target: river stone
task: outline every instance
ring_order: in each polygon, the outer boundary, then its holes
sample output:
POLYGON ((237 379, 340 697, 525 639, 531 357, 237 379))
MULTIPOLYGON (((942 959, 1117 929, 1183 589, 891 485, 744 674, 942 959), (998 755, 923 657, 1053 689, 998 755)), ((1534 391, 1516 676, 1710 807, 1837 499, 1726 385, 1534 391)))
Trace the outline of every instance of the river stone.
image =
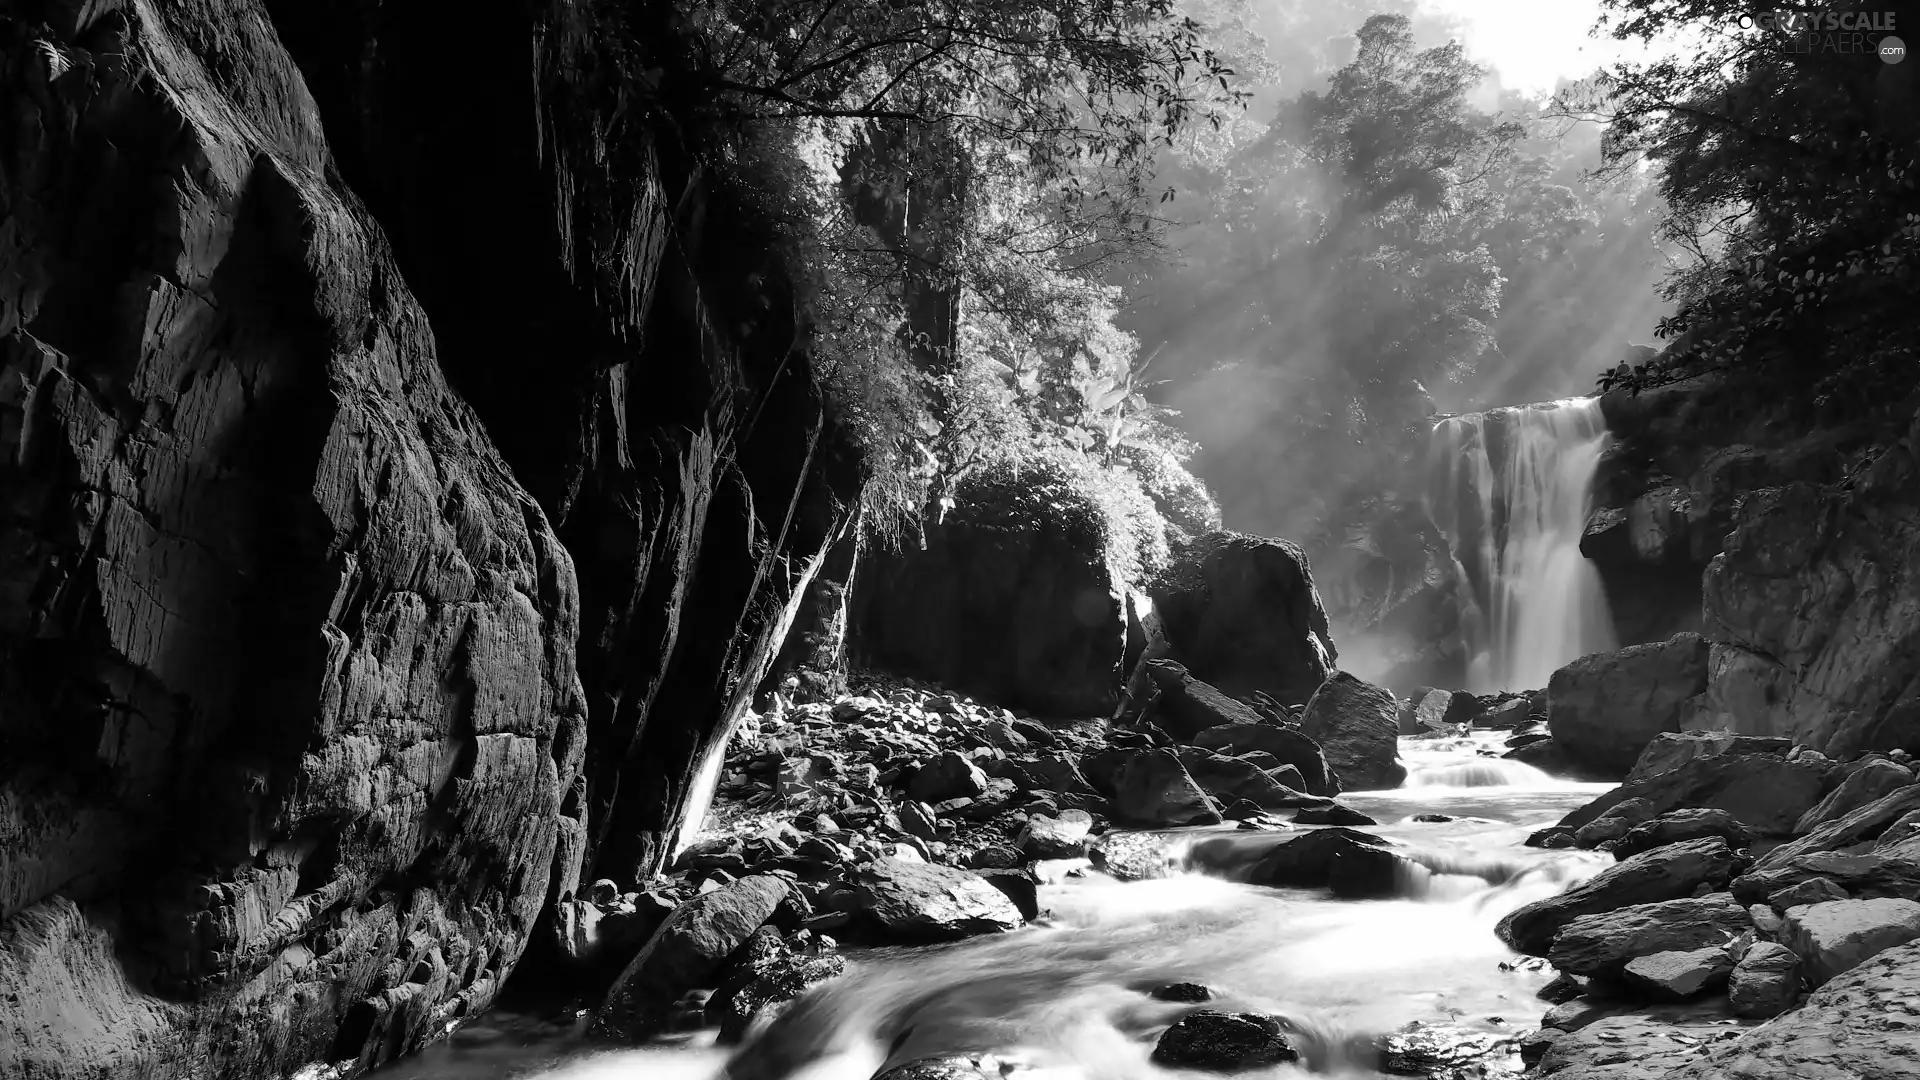
POLYGON ((1779 890, 1767 896, 1767 905, 1777 911, 1784 912, 1791 908, 1836 900, 1851 899, 1850 894, 1828 877, 1813 877, 1779 890))
POLYGON ((683 903, 672 912, 623 971, 609 991, 594 1021, 594 1030, 631 1039, 644 1039, 665 1022, 674 1002, 689 990, 710 985, 724 962, 766 923, 791 891, 785 879, 767 875, 748 876, 683 903))
POLYGON ((1655 819, 1659 813, 1649 799, 1633 798, 1620 802, 1598 818, 1577 828, 1574 833, 1575 844, 1583 848, 1593 848, 1602 843, 1622 839, 1634 829, 1655 819))
POLYGON ((1692 998, 1717 989, 1725 983, 1735 964, 1724 946, 1713 945, 1697 949, 1662 952, 1636 957, 1625 964, 1621 971, 1624 981, 1657 1000, 1677 1001, 1692 998))
POLYGON ((1632 800, 1643 800, 1653 808, 1648 819, 1678 808, 1704 808, 1725 810, 1757 837, 1783 837, 1792 835, 1793 825, 1837 783, 1838 770, 1833 764, 1813 755, 1790 760, 1775 754, 1728 754, 1693 758, 1666 772, 1636 781, 1624 783, 1565 816, 1559 824, 1577 829, 1609 813, 1617 805, 1632 800))
POLYGON ((1033 873, 1025 869, 992 869, 975 871, 980 878, 997 889, 1012 902, 1023 920, 1032 921, 1040 917, 1038 902, 1038 881, 1033 873))
POLYGON ((1372 826, 1379 824, 1376 820, 1347 806, 1338 803, 1323 807, 1311 807, 1300 809, 1293 818, 1294 824, 1305 825, 1372 826))
POLYGON ((984 772, 967 757, 955 751, 948 750, 939 754, 915 772, 907 787, 907 794, 911 799, 928 804, 938 804, 955 798, 975 798, 987 793, 988 779, 984 772))
POLYGON ((1217 530, 1195 537, 1149 585, 1155 612, 1175 656, 1185 661, 1197 676, 1238 697, 1264 691, 1285 706, 1303 703, 1328 674, 1337 656, 1326 615, 1304 552, 1288 541, 1217 530))
MULTIPOLYGON (((815 955, 797 954, 780 942, 777 947, 754 950, 755 956, 735 958, 706 1007, 706 1019, 709 1024, 719 1023, 721 1042, 738 1043, 756 1023, 766 1023, 809 988, 845 973, 845 959, 833 952, 815 955)), ((756 938, 771 931, 772 927, 763 927, 756 938)))
MULTIPOLYGON (((1686 1065, 1698 1056, 1700 1044, 1724 1030, 1699 1025, 1683 1026, 1649 1016, 1629 1013, 1601 1017, 1575 1031, 1562 1032, 1548 1044, 1529 1078, 1565 1080, 1669 1080, 1673 1070, 1686 1065)), ((1837 1076, 1821 1080, 1843 1080, 1837 1076)))
POLYGON ((1340 785, 1334 778, 1320 744, 1298 729, 1262 722, 1222 724, 1202 731, 1195 736, 1192 745, 1223 752, 1262 751, 1298 770, 1304 781, 1303 790, 1312 795, 1329 796, 1340 794, 1340 785))
POLYGON ((996 1059, 955 1055, 955 1056, 921 1059, 899 1065, 878 1073, 872 1080, 1005 1080, 996 1059))
POLYGON ((1679 731, 1658 733, 1647 745, 1626 778, 1626 782, 1634 782, 1674 770, 1689 761, 1699 758, 1726 755, 1785 754, 1794 746, 1791 739, 1776 737, 1745 736, 1719 731, 1679 731))
POLYGON ((1830 981, 1810 995, 1802 1007, 1723 1042, 1712 1043, 1701 1058, 1672 1073, 1649 1073, 1665 1080, 1920 1080, 1920 941, 1888 949, 1830 981))
POLYGON ((1800 856, 1822 851, 1838 851, 1876 839, 1894 823, 1907 814, 1920 809, 1920 785, 1911 785, 1890 793, 1875 801, 1818 826, 1805 836, 1788 842, 1769 852, 1756 863, 1755 870, 1769 870, 1786 865, 1800 856))
POLYGON ((1029 790, 1045 790, 1063 794, 1097 794, 1096 789, 1081 771, 1078 759, 1066 753, 1042 753, 1029 760, 1016 763, 1021 775, 1025 779, 1029 790))
POLYGON ((1780 891, 1814 878, 1827 878, 1851 896, 1858 898, 1891 897, 1920 900, 1920 862, 1877 853, 1847 854, 1836 852, 1813 852, 1767 870, 1754 870, 1733 880, 1731 890, 1744 903, 1760 902, 1780 891))
POLYGON ((852 880, 859 908, 886 937, 907 943, 952 940, 978 934, 1010 931, 1021 926, 1021 915, 1007 895, 976 873, 949 867, 882 857, 857 868, 852 880))
POLYGON ((1245 879, 1252 884, 1280 887, 1318 888, 1327 886, 1331 879, 1333 861, 1338 854, 1357 849, 1387 846, 1387 841, 1375 835, 1341 827, 1326 827, 1301 832, 1278 843, 1255 863, 1245 879))
POLYGON ((1556 934, 1575 919, 1629 906, 1688 897, 1701 887, 1721 888, 1744 864, 1719 836, 1661 846, 1612 865, 1591 879, 1559 895, 1525 905, 1501 919, 1495 931, 1514 950, 1533 955, 1547 955, 1556 934))
POLYGON ((1321 745, 1329 765, 1344 791, 1398 788, 1408 775, 1398 756, 1397 702, 1389 691, 1363 681, 1342 670, 1329 675, 1308 701, 1301 718, 1301 731, 1321 745))
POLYGON ((1142 827, 1161 827, 1217 824, 1223 821, 1216 805, 1187 772, 1174 751, 1165 749, 1129 751, 1114 775, 1113 818, 1121 824, 1142 827))
POLYGON ((1163 833, 1111 831, 1098 838, 1089 851, 1092 864, 1109 875, 1122 880, 1141 880, 1165 878, 1177 870, 1187 845, 1163 833))
POLYGON ((1089 833, 1093 822, 1091 816, 1080 810, 1065 810, 1056 817, 1037 815, 1030 817, 1018 840, 1021 851, 1030 858, 1043 859, 1079 858, 1086 854, 1089 833))
POLYGON ((1794 830, 1796 834, 1806 834, 1829 821, 1838 819, 1862 807, 1869 805, 1914 782, 1914 775, 1909 769, 1884 758, 1873 758, 1856 765, 1842 782, 1797 821, 1794 830))
POLYGON ((1789 948, 1774 942, 1761 941, 1751 945, 1732 971, 1729 988, 1729 1000, 1735 1015, 1746 1019, 1769 1019, 1791 1008, 1800 991, 1801 978, 1799 956, 1789 948))
POLYGON ((1328 866, 1328 886, 1335 896, 1345 899, 1377 899, 1422 895, 1432 874, 1426 867, 1386 849, 1357 846, 1343 846, 1334 852, 1328 866))
POLYGON ((1616 975, 1633 959, 1660 953, 1720 947, 1751 927, 1747 911, 1726 893, 1636 905, 1576 918, 1559 930, 1546 954, 1551 963, 1561 971, 1583 976, 1616 975))
POLYGON ((1204 1010, 1187 1014, 1171 1026, 1159 1039, 1151 1056, 1152 1062, 1167 1067, 1219 1072, 1237 1072, 1295 1061, 1299 1056, 1277 1020, 1256 1014, 1204 1010))
POLYGON ((1682 841, 1718 836, 1736 850, 1747 847, 1753 840, 1750 831, 1725 810, 1698 808, 1671 811, 1633 827, 1612 846, 1612 852, 1616 859, 1624 859, 1659 846, 1682 841))
POLYGON ((1691 722, 1707 685, 1708 644, 1699 634, 1683 633, 1670 639, 1582 657, 1554 672, 1548 685, 1548 726, 1557 746, 1578 760, 1623 777, 1632 769, 1649 743, 1661 732, 1676 731, 1691 722))
POLYGON ((1253 763, 1197 747, 1182 747, 1177 752, 1178 758, 1196 784, 1222 805, 1248 799, 1265 809, 1277 809, 1296 804, 1302 798, 1301 791, 1290 789, 1253 763))
POLYGON ((1209 1001, 1213 996, 1212 991, 1204 985, 1190 982, 1179 982, 1155 986, 1149 991, 1149 995, 1156 1000, 1180 1003, 1199 1003, 1209 1001))
POLYGON ((1262 723, 1260 715, 1250 707, 1211 684, 1194 677, 1183 664, 1167 659, 1158 658, 1146 661, 1146 670, 1158 691, 1145 718, 1182 743, 1190 743, 1200 731, 1223 724, 1262 723))
POLYGON ((1788 909, 1784 914, 1783 942, 1803 959, 1810 982, 1817 986, 1856 966, 1880 952, 1920 938, 1920 902, 1894 898, 1836 900, 1788 909))

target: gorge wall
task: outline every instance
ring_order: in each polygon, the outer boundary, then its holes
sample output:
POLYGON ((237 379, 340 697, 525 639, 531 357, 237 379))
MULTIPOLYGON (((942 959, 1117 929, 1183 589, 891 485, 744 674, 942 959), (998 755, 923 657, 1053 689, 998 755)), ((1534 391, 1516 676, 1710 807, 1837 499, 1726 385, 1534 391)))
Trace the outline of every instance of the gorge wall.
POLYGON ((0 155, 0 966, 0 1072, 16 1076, 259 1077, 323 1060, 352 1071, 410 1050, 489 1003, 534 934, 544 906, 588 873, 630 883, 664 861, 700 765, 767 670, 807 582, 850 518, 861 463, 819 398, 776 250, 753 214, 616 72, 644 72, 632 26, 599 26, 572 3, 465 5, 460 48, 420 9, 245 0, 46 1, 0 14, 0 155))

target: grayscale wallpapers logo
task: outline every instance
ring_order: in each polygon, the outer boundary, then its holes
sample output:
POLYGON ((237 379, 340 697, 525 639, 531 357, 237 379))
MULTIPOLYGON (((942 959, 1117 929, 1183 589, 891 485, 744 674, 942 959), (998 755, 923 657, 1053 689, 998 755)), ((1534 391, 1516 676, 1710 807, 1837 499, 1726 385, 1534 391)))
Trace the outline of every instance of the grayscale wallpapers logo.
POLYGON ((1774 11, 1741 16, 1737 22, 1741 29, 1769 31, 1782 37, 1789 52, 1801 53, 1874 54, 1887 64, 1898 64, 1906 58, 1906 47, 1903 40, 1895 35, 1895 12, 1830 12, 1774 11))

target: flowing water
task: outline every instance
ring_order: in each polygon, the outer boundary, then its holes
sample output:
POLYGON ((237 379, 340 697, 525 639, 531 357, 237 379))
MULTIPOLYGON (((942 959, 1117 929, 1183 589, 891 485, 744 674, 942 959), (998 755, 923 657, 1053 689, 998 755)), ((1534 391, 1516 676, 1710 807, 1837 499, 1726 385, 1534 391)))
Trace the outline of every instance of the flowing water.
POLYGON ((1429 499, 1431 516, 1447 535, 1474 594, 1476 609, 1467 620, 1473 661, 1467 688, 1479 693, 1544 688, 1553 671, 1579 656, 1616 647, 1607 603, 1597 571, 1578 549, 1591 507, 1591 484, 1608 437, 1597 399, 1579 398, 1448 418, 1437 424, 1432 435, 1436 478, 1429 499))
POLYGON ((650 1048, 588 1049, 562 1028, 496 1013, 423 1054, 381 1071, 386 1080, 500 1080, 518 1076, 552 1080, 866 1080, 884 1066, 947 1053, 992 1053, 1050 1080, 1144 1080, 1178 1075, 1148 1062, 1154 1036, 1189 1006, 1160 1003, 1141 991, 1176 980, 1203 983, 1218 995, 1207 1007, 1281 1015, 1292 1026, 1316 1071, 1280 1066, 1266 1075, 1374 1077, 1348 1044, 1419 1021, 1496 1039, 1533 1028, 1545 1006, 1533 996, 1549 973, 1502 963, 1516 959, 1492 934, 1499 917, 1525 902, 1553 894, 1606 864, 1594 854, 1525 849, 1523 837, 1607 787, 1559 781, 1520 763, 1486 757, 1492 736, 1402 742, 1410 778, 1403 789, 1344 797, 1425 868, 1405 899, 1337 901, 1321 890, 1277 889, 1239 883, 1234 875, 1291 834, 1196 828, 1153 834, 1168 870, 1163 878, 1125 883, 1069 863, 1048 864, 1040 903, 1052 914, 1027 930, 934 948, 848 950, 850 973, 810 994, 737 1052, 716 1048, 708 1035, 650 1048), (1448 822, 1413 822, 1424 813, 1452 816, 1448 822))

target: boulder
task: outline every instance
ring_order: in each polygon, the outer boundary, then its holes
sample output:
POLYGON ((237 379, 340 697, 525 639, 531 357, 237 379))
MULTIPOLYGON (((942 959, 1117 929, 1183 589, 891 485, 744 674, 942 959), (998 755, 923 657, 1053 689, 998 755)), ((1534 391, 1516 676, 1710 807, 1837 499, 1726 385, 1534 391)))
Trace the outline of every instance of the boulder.
POLYGON ((1304 797, 1300 791, 1290 788, 1253 763, 1197 747, 1182 747, 1177 752, 1178 758, 1195 782, 1210 796, 1224 805, 1246 799, 1265 809, 1276 809, 1298 805, 1304 797))
POLYGON ((1432 874, 1426 867, 1382 847, 1344 845, 1334 851, 1327 870, 1327 886, 1335 896, 1345 899, 1378 899, 1422 895, 1432 874))
POLYGON ((1766 902, 1769 907, 1779 912, 1784 912, 1794 907, 1821 903, 1829 901, 1851 899, 1850 894, 1831 879, 1823 877, 1813 877, 1769 894, 1766 902))
POLYGON ((1343 805, 1336 803, 1325 807, 1311 807, 1300 809, 1294 816, 1293 820, 1296 825, 1375 826, 1379 823, 1368 816, 1343 805))
POLYGON ((1716 944, 1692 950, 1661 952, 1634 958, 1625 964, 1621 972, 1623 981, 1654 1000, 1681 1001, 1720 989, 1727 981, 1734 967, 1734 961, 1723 945, 1716 944))
POLYGON ((1406 770, 1398 758, 1397 706, 1391 692, 1362 681, 1345 672, 1334 672, 1315 690, 1301 717, 1301 731, 1320 744, 1327 761, 1345 791, 1397 788, 1405 780, 1406 770))
POLYGON ((1697 1058, 1701 1042, 1725 1030, 1703 1026, 1681 1027, 1666 1019, 1633 1013, 1602 1016, 1576 1030, 1559 1033, 1543 1049, 1529 1077, 1544 1080, 1666 1080, 1674 1070, 1697 1058))
POLYGON ((1652 802, 1643 798, 1629 798, 1614 805, 1599 817, 1574 829, 1574 838, 1578 846, 1591 849, 1602 843, 1623 839, 1632 830, 1650 822, 1659 815, 1652 802))
POLYGON ((1844 779, 1824 798, 1797 821, 1793 831, 1797 834, 1805 834, 1830 821, 1839 819, 1912 784, 1914 780, 1912 770, 1883 758, 1872 758, 1853 766, 1844 779))
POLYGON ((1730 974, 1729 993, 1730 1005, 1735 1015, 1747 1019, 1770 1019, 1792 1007, 1801 990, 1800 959, 1792 949, 1774 942, 1762 941, 1751 944, 1730 974))
POLYGON ((997 889, 1012 902, 1022 919, 1032 921, 1041 917, 1038 902, 1038 882, 1033 873, 1024 869, 991 869, 974 872, 983 880, 997 889))
POLYGON ((1781 941, 1802 959, 1809 981, 1817 986, 1858 965, 1882 951, 1920 938, 1920 902, 1895 898, 1833 900, 1789 909, 1785 914, 1781 941))
POLYGON ((953 1055, 944 1057, 922 1058, 885 1069, 874 1076, 872 1080, 1003 1080, 1001 1062, 989 1055, 972 1056, 953 1055))
POLYGON ((1690 952, 1711 947, 1724 949, 1728 942, 1751 927, 1747 911, 1727 894, 1721 893, 1628 906, 1571 920, 1558 931, 1545 955, 1561 971, 1584 976, 1618 976, 1633 959, 1668 952, 1690 952))
POLYGON ((1305 783, 1304 791, 1315 796, 1332 796, 1340 793, 1340 785, 1329 766, 1321 745, 1301 730, 1262 722, 1223 724, 1200 732, 1193 738, 1193 745, 1225 753, 1258 751, 1270 754, 1277 760, 1298 770, 1305 783))
POLYGON ((1622 908, 1691 896, 1699 887, 1721 888, 1744 867, 1744 862, 1721 838, 1713 837, 1661 846, 1612 865, 1585 882, 1557 896, 1527 904, 1504 917, 1495 929, 1500 939, 1517 951, 1534 955, 1547 955, 1557 934, 1575 919, 1622 908))
POLYGON ((1810 833, 1781 845, 1759 859, 1755 869, 1768 870, 1786 865, 1801 856, 1817 852, 1842 851, 1874 840, 1905 815, 1920 810, 1920 785, 1912 785, 1892 792, 1875 801, 1818 826, 1810 833))
POLYGON ((1624 777, 1634 766, 1649 743, 1661 732, 1676 731, 1692 722, 1707 681, 1707 643, 1697 634, 1683 633, 1666 640, 1583 657, 1554 672, 1548 687, 1549 727, 1557 745, 1577 759, 1624 777))
POLYGON ((1115 773, 1112 811, 1116 822, 1137 827, 1160 827, 1217 824, 1222 821, 1218 807, 1185 770, 1176 752, 1166 749, 1128 751, 1115 773))
POLYGON ((1294 1061, 1300 1057, 1277 1019, 1259 1015, 1201 1010, 1183 1016, 1160 1037, 1150 1059, 1162 1067, 1217 1072, 1241 1072, 1294 1061))
POLYGON ((1920 900, 1920 862, 1873 852, 1850 854, 1835 852, 1815 852, 1794 857, 1784 865, 1754 870, 1735 879, 1730 886, 1736 897, 1747 903, 1758 902, 1812 879, 1825 879, 1853 897, 1892 897, 1920 900))
POLYGON ((1007 895, 978 874, 956 868, 883 857, 859 867, 851 878, 858 908, 885 939, 910 943, 952 940, 979 934, 1010 931, 1021 926, 1021 915, 1007 895))
POLYGON ((1219 531, 1199 537, 1177 555, 1170 567, 1148 588, 1174 658, 1186 663, 1194 675, 1238 697, 1262 690, 1287 706, 1304 702, 1328 675, 1337 656, 1328 628, 1328 622, 1306 558, 1298 547, 1285 541, 1219 531))
POLYGON ((865 556, 852 588, 848 648, 857 666, 919 678, 1000 704, 1058 715, 1109 715, 1118 703, 1125 676, 1126 625, 1121 578, 1099 522, 1102 511, 1052 464, 1038 462, 1009 469, 979 470, 960 483, 949 511, 925 524, 921 545, 876 546, 865 556))
POLYGON ((1205 985, 1189 982, 1177 982, 1153 986, 1148 991, 1148 996, 1160 1001, 1183 1003, 1199 1003, 1212 1000, 1213 992, 1205 985))
POLYGON ((1617 859, 1623 859, 1665 844, 1717 836, 1725 840, 1729 846, 1737 850, 1747 847, 1753 841, 1750 831, 1725 810, 1700 808, 1670 811, 1633 827, 1613 845, 1612 852, 1617 859))
POLYGON ((1696 758, 1726 755, 1740 756, 1758 754, 1783 756, 1793 748, 1792 740, 1778 737, 1743 736, 1721 731, 1689 731, 1658 733, 1646 746, 1625 780, 1631 782, 1668 772, 1696 758))
POLYGON ((845 973, 845 960, 836 953, 813 954, 796 953, 785 944, 772 926, 763 926, 728 963, 706 1008, 706 1022, 719 1025, 721 1042, 738 1043, 757 1021, 764 1023, 810 987, 845 973))
POLYGON ((1703 1048, 1698 1058, 1680 1069, 1661 1076, 1666 1080, 1920 1080, 1920 942, 1889 949, 1812 992, 1801 1008, 1703 1048))
POLYGON ((1029 790, 1048 790, 1062 795, 1077 794, 1095 794, 1096 790, 1082 772, 1077 758, 1064 753, 1042 753, 1031 759, 1017 763, 1017 767, 1025 779, 1029 790))
POLYGON ((1681 808, 1723 809, 1758 837, 1788 837, 1799 818, 1829 791, 1836 781, 1833 764, 1811 756, 1793 760, 1770 754, 1726 755, 1693 757, 1671 770, 1622 784, 1565 816, 1560 824, 1577 829, 1607 814, 1613 807, 1630 800, 1643 800, 1651 811, 1649 818, 1681 808))
POLYGON ((1054 859, 1077 858, 1085 855, 1092 822, 1092 817, 1083 811, 1065 810, 1056 817, 1037 815, 1030 817, 1018 840, 1021 851, 1028 857, 1038 859, 1054 859))
POLYGON ((1333 861, 1340 853, 1362 848, 1386 847, 1389 843, 1381 837, 1341 827, 1328 827, 1298 833, 1278 843, 1257 861, 1247 872, 1246 879, 1249 883, 1268 886, 1314 888, 1327 886, 1331 879, 1333 861))
POLYGON ((783 878, 755 874, 703 894, 677 907, 624 969, 607 994, 595 1018, 594 1031, 634 1040, 646 1038, 664 1023, 676 999, 693 988, 711 986, 723 963, 772 917, 791 890, 783 878))
MULTIPOLYGON (((1415 736, 1439 733, 1468 724, 1480 713, 1478 698, 1467 692, 1424 688, 1400 705, 1397 719, 1398 733, 1403 736, 1415 736)), ((1525 699, 1515 699, 1520 701, 1522 719, 1524 721, 1525 699)))
POLYGON ((1514 697, 1472 720, 1474 727, 1495 730, 1515 730, 1528 726, 1531 722, 1531 703, 1527 697, 1514 697))
POLYGON ((975 798, 987 793, 988 777, 971 759, 955 751, 943 751, 914 773, 906 788, 910 799, 929 804, 937 804, 954 798, 975 798))
POLYGON ((1156 725, 1181 742, 1189 742, 1202 730, 1227 724, 1266 723, 1258 712, 1212 685, 1193 677, 1184 665, 1167 659, 1150 659, 1143 663, 1157 692, 1142 719, 1156 725))

